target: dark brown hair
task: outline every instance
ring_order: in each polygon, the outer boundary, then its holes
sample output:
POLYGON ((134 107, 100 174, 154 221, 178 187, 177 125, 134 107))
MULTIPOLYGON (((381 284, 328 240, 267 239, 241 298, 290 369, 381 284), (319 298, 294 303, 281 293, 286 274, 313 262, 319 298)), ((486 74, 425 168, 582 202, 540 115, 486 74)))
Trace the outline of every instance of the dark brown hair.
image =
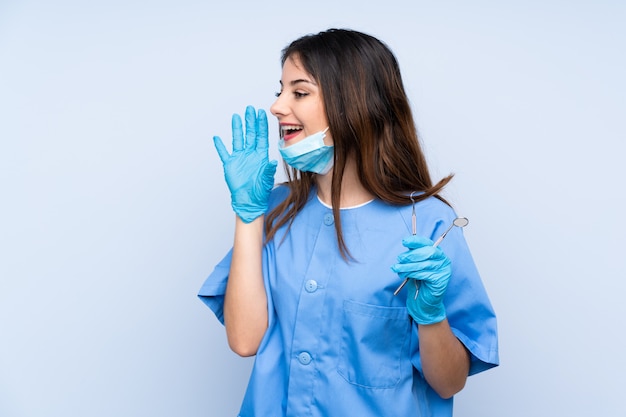
MULTIPOLYGON (((331 190, 331 201, 335 219, 340 219, 339 205, 341 190, 341 181, 348 157, 354 158, 359 178, 365 189, 381 200, 394 205, 411 204, 410 193, 417 192, 421 193, 413 197, 416 202, 434 196, 444 201, 438 194, 451 178, 451 174, 433 185, 419 141, 415 124, 403 84, 398 63, 392 51, 381 41, 367 34, 347 29, 330 29, 319 33, 304 36, 294 41, 282 51, 281 64, 291 58, 297 58, 303 67, 318 83, 334 144, 334 160, 331 190)), ((315 174, 304 172, 285 166, 290 192, 287 198, 268 214, 265 226, 266 236, 269 241, 279 228, 286 224, 290 225, 297 214, 304 206, 315 183, 315 174)), ((340 251, 345 258, 350 256, 344 241, 340 221, 334 221, 340 251)))

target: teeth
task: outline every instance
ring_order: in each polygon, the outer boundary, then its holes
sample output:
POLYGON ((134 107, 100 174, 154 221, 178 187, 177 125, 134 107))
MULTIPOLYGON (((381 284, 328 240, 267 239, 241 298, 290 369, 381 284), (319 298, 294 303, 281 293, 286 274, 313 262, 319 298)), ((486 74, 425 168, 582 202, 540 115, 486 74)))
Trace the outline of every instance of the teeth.
POLYGON ((291 131, 300 130, 303 128, 299 126, 283 126, 280 128, 284 131, 291 131))

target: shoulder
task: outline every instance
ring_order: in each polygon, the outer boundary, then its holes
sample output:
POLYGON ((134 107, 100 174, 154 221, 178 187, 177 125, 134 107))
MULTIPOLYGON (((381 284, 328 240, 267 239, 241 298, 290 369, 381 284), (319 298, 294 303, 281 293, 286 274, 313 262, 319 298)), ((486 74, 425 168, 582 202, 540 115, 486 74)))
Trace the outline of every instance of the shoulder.
POLYGON ((448 204, 438 198, 434 197, 430 197, 416 204, 416 210, 421 210, 425 212, 429 212, 438 214, 444 216, 454 216, 454 209, 448 204))

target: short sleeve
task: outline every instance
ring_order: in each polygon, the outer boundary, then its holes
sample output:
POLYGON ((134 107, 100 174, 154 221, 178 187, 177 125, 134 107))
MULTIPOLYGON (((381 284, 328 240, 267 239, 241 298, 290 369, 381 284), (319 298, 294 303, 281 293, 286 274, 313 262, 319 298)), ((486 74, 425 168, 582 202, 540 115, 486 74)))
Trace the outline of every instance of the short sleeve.
POLYGON ((232 248, 226 255, 215 267, 211 274, 206 279, 199 291, 198 296, 214 313, 220 322, 224 324, 223 310, 224 302, 224 297, 230 269, 232 254, 232 248))
POLYGON ((496 316, 461 230, 455 227, 456 230, 440 245, 452 263, 452 275, 444 302, 446 307, 446 314, 453 333, 461 341, 471 354, 471 359, 469 375, 475 374, 499 365, 496 316))

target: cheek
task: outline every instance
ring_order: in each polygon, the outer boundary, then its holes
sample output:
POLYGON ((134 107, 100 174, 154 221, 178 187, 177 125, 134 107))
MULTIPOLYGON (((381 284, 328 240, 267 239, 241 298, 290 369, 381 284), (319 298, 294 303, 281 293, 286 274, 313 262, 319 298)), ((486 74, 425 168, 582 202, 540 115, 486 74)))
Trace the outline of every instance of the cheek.
MULTIPOLYGON (((316 120, 317 118, 316 123, 322 128, 320 129, 324 129, 329 126, 328 125, 328 121, 327 116, 322 103, 321 104, 321 101, 316 105, 314 110, 317 115, 316 120)), ((327 132, 328 136, 329 132, 327 132)))

